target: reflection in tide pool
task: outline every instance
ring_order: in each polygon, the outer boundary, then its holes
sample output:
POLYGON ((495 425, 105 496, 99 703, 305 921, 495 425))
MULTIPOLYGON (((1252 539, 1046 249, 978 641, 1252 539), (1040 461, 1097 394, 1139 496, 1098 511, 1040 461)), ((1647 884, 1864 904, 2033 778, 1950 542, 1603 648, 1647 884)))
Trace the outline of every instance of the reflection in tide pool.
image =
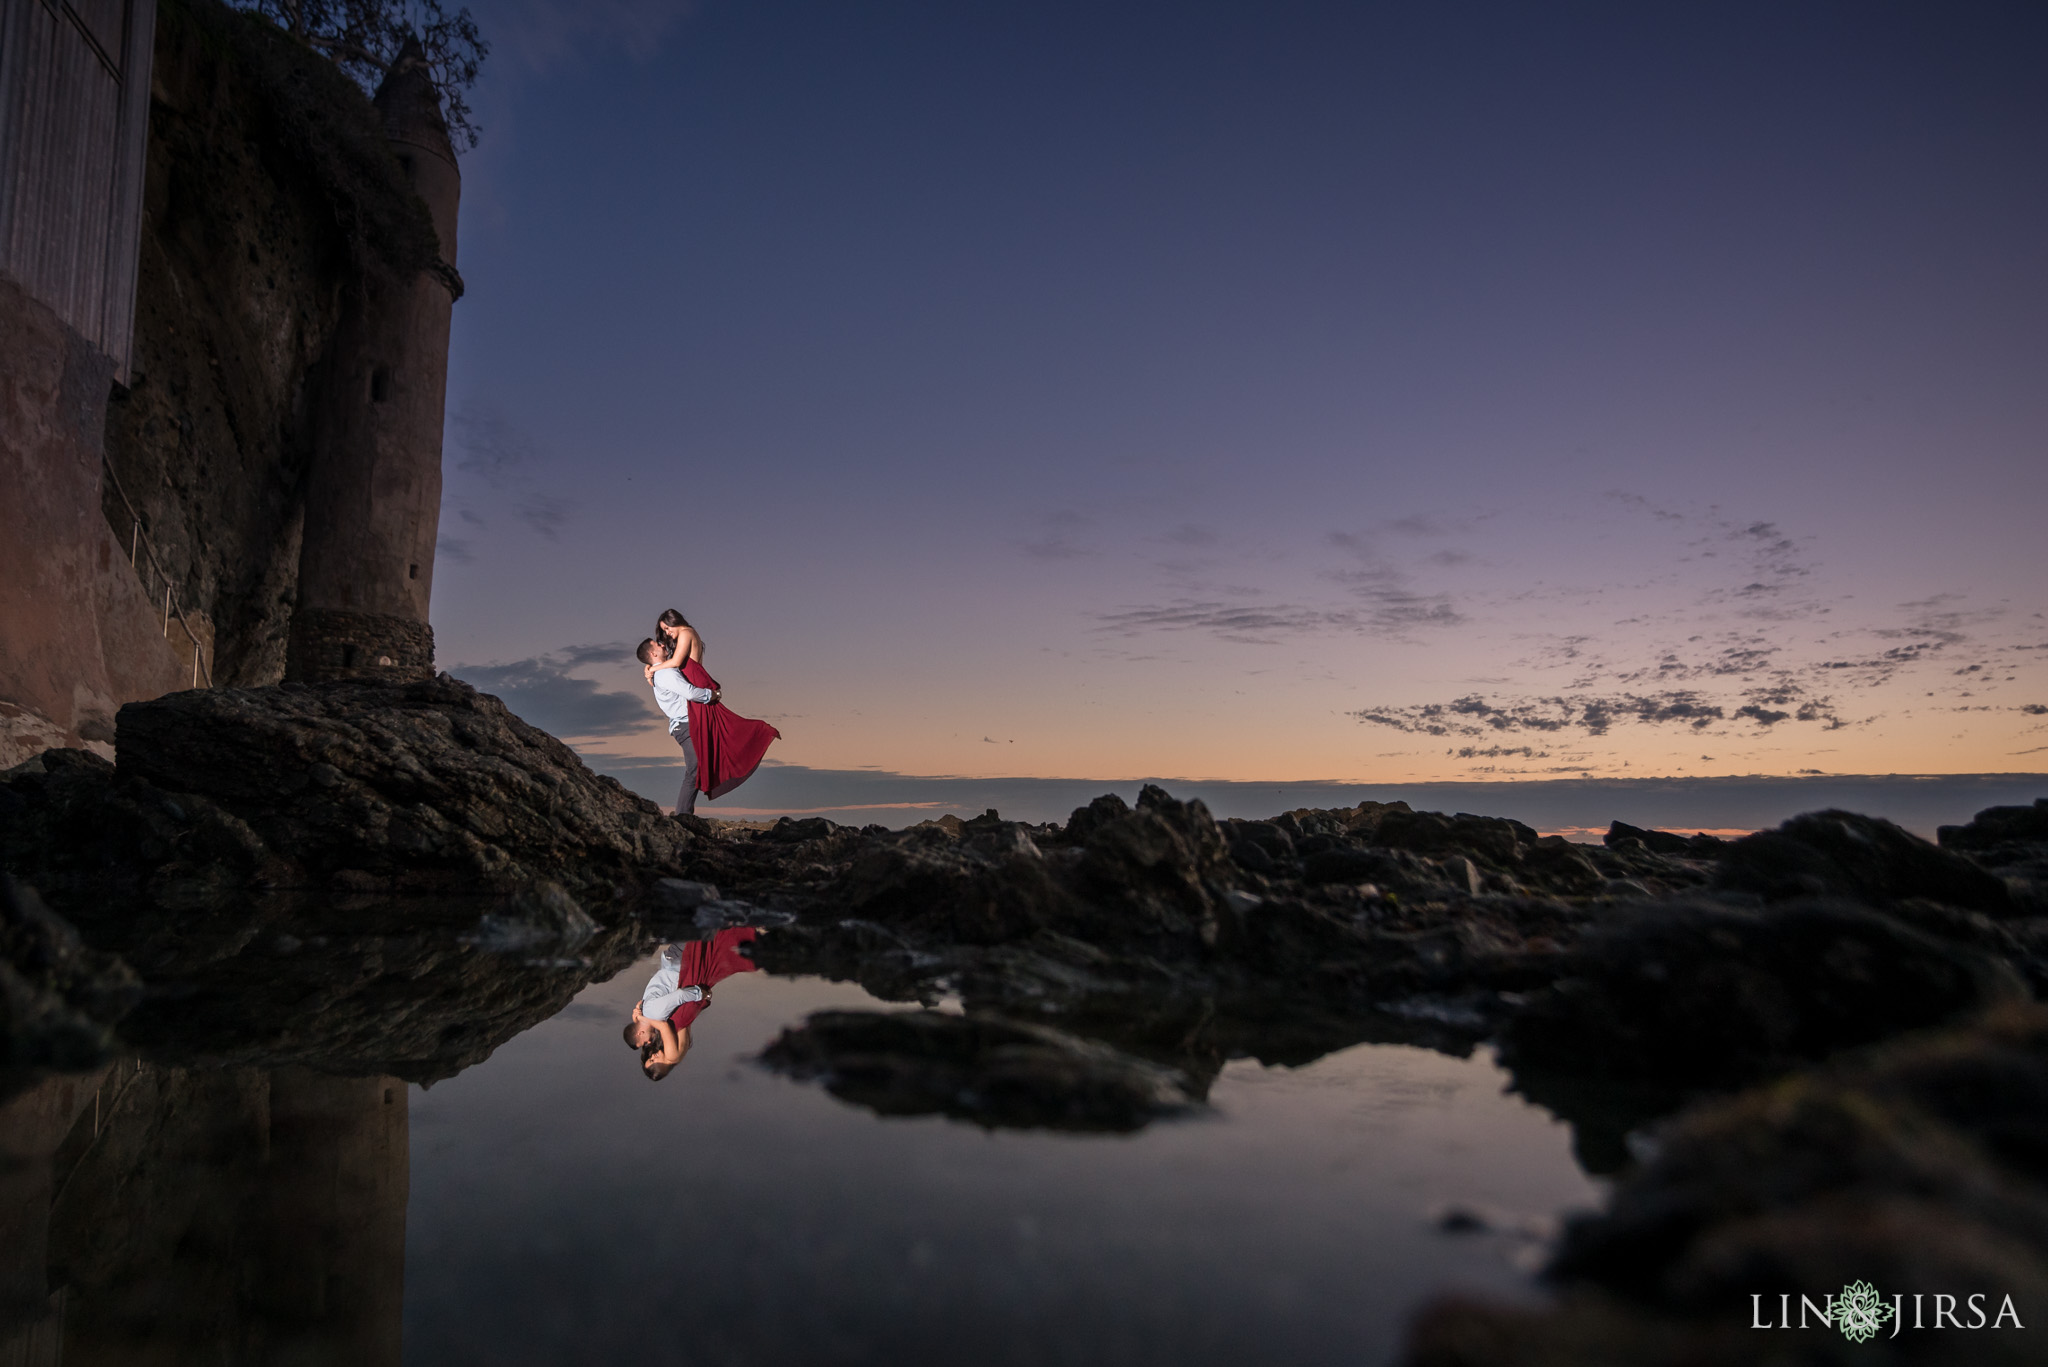
POLYGON ((884 1120, 747 1061, 784 1028, 816 1009, 878 1005, 855 986, 750 973, 726 981, 697 1023, 690 1057, 668 1078, 650 1084, 621 1034, 653 959, 584 991, 568 1009, 459 1076, 413 1096, 405 1271, 405 1357, 412 1364, 629 1361, 672 1353, 696 1363, 891 1363, 957 1359, 976 1364, 1363 1362, 1388 1360, 1417 1301, 1453 1286, 1526 1295, 1530 1246, 1511 1233, 1444 1234, 1432 1215, 1452 1203, 1542 1220, 1596 1199, 1595 1185, 1572 1163, 1568 1127, 1503 1091, 1505 1077, 1483 1054, 1464 1061, 1408 1046, 1358 1045, 1294 1071, 1235 1061, 1210 1090, 1211 1111, 1118 1137, 995 1132, 936 1118, 884 1120))

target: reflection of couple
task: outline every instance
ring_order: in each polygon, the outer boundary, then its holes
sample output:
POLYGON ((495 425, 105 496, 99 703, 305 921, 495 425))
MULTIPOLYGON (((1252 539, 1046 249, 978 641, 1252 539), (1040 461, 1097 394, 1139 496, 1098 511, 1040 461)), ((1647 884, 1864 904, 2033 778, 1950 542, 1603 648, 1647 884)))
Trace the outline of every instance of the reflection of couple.
POLYGON ((659 706, 669 720, 669 732, 684 753, 684 778, 676 806, 677 815, 692 815, 699 793, 716 799, 740 785, 755 771, 779 731, 768 723, 741 717, 720 704, 721 691, 716 681, 702 668, 703 640, 678 610, 663 611, 654 636, 642 641, 636 653, 659 706))
POLYGON ((713 986, 736 973, 754 971, 757 967, 740 947, 753 941, 759 932, 755 928, 741 927, 718 931, 711 939, 660 946, 660 965, 648 982, 623 1034, 626 1043, 640 1052, 644 1074, 656 1082, 667 1075, 689 1051, 691 1022, 711 1003, 713 986))

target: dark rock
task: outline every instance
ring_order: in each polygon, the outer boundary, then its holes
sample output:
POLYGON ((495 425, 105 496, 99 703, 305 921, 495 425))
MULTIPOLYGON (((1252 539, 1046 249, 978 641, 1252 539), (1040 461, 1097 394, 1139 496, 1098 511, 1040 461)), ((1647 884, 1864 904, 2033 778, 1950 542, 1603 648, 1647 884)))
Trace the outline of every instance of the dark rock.
POLYGON ((768 1067, 791 1076, 820 1079, 835 1096, 887 1116, 942 1114, 991 1127, 1126 1132, 1198 1104, 1188 1079, 1179 1072, 1043 1026, 981 1015, 831 1011, 812 1014, 802 1027, 786 1030, 760 1056, 768 1067))
POLYGON ((1602 842, 1608 846, 1619 846, 1625 841, 1634 840, 1652 853, 1679 856, 1714 857, 1726 848, 1728 843, 1718 837, 1700 834, 1689 837, 1659 830, 1639 828, 1617 820, 1612 823, 1602 842))
POLYGON ((1513 820, 1460 813, 1450 817, 1434 812, 1389 811, 1379 816, 1374 837, 1378 844, 1425 853, 1460 853, 1478 855, 1497 865, 1510 865, 1519 861, 1524 846, 1534 845, 1539 837, 1534 829, 1513 820))
POLYGON ((1229 824, 1233 841, 1248 843, 1260 849, 1274 861, 1288 860, 1296 856, 1294 839, 1273 822, 1235 821, 1229 824))
POLYGON ((1940 1024, 1999 1002, 2023 998, 2027 991, 2010 965, 1997 957, 1922 933, 1886 916, 1850 903, 1807 901, 1756 910, 1705 902, 1638 905, 1589 934, 1564 956, 1557 985, 1533 995, 1513 1018, 1503 1038, 1503 1059, 1513 1069, 1655 1079, 1690 1085, 1739 1084, 1900 1032, 1940 1024))
POLYGON ((1227 865, 1222 838, 1205 805, 1198 801, 1179 802, 1154 785, 1143 787, 1135 811, 1104 816, 1087 835, 1076 871, 1080 889, 1089 901, 1109 909, 1130 931, 1194 936, 1213 944, 1221 899, 1211 894, 1210 881, 1225 874, 1227 865))
POLYGON ((1585 851, 1560 837, 1547 837, 1539 840, 1524 852, 1521 875, 1525 881, 1542 890, 1571 895, 1589 895, 1600 891, 1606 881, 1604 876, 1585 851))
POLYGON ((796 819, 785 816, 778 819, 772 827, 764 834, 764 838, 786 843, 794 843, 827 838, 840 828, 828 820, 819 817, 796 819))
POLYGON ((573 952, 596 934, 600 927, 563 888, 554 883, 542 882, 517 890, 500 909, 486 914, 466 941, 492 953, 525 953, 544 947, 562 953, 573 952))
POLYGON ((2040 798, 2030 806, 2001 806, 1980 810, 1968 825, 1940 827, 1937 833, 1942 848, 1974 852, 1990 852, 2009 844, 2048 842, 2048 798, 2040 798))
POLYGON ((646 891, 645 902, 649 909, 658 914, 671 916, 690 913, 704 904, 720 900, 720 890, 714 885, 698 881, 670 878, 661 878, 654 881, 646 891))
MULTIPOLYGON (((1529 1312, 1456 1301, 1437 1304, 1416 1325, 1407 1359, 1412 1364, 1616 1363, 1626 1367, 1691 1363, 1761 1364, 1787 1360, 1774 1336, 1748 1330, 1759 1287, 1820 1295, 1860 1279, 1914 1307, 1914 1297, 1982 1290, 1988 1317, 2010 1296, 2024 1318, 2048 1296, 2048 1008, 2009 1007, 1961 1031, 1898 1042, 1691 1113, 1657 1132, 1651 1160, 1618 1187, 1605 1213, 1573 1224, 1548 1275, 1565 1293, 1554 1308, 1529 1312)), ((1799 1361, 1855 1361, 1881 1345, 1905 1362, 2033 1363, 2039 1351, 2023 1334, 1933 1332, 1911 1326, 1861 1347, 1827 1331, 1799 1361)))
POLYGON ((118 957, 88 948, 72 926, 47 908, 34 888, 6 874, 0 874, 0 1047, 0 1092, 36 1070, 83 1070, 101 1065, 111 1059, 115 1041, 113 1026, 131 1010, 141 995, 141 983, 118 957))
POLYGON ((1731 843, 1721 859, 1717 880, 1721 887, 1759 895, 1770 901, 1821 895, 1849 897, 1879 907, 1916 897, 2001 916, 2013 910, 2011 895, 2004 881, 1966 858, 1940 848, 1885 820, 1831 810, 1794 817, 1774 830, 1759 832, 1731 843))
POLYGON ((159 902, 196 905, 249 885, 320 886, 349 869, 388 890, 507 890, 546 880, 609 901, 617 889, 662 872, 682 872, 696 837, 611 779, 592 774, 566 746, 516 718, 497 700, 444 676, 406 684, 356 682, 186 692, 124 707, 119 715, 119 770, 80 780, 81 764, 46 776, 25 797, 48 799, 11 823, 0 849, 12 867, 55 873, 49 891, 72 875, 118 890, 146 888, 159 902))
POLYGON ((1409 870, 1385 851, 1340 846, 1315 853, 1303 860, 1303 881, 1311 885, 1342 883, 1380 882, 1397 884, 1408 881, 1409 870))
POLYGON ((1230 857, 1238 866, 1254 873, 1267 874, 1274 872, 1278 867, 1277 862, 1265 848, 1252 840, 1240 838, 1231 842, 1229 849, 1230 857))

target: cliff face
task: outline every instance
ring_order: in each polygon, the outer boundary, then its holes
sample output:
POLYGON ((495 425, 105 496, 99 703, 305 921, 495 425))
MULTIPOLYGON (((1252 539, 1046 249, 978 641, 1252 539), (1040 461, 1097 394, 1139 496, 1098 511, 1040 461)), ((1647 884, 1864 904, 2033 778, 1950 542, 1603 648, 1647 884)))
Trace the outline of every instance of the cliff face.
POLYGON ((331 64, 271 27, 210 0, 164 0, 158 18, 131 385, 109 404, 105 445, 116 479, 104 489, 105 518, 125 547, 135 509, 199 634, 211 636, 214 683, 253 686, 281 679, 297 580, 316 396, 347 298, 376 281, 407 276, 438 258, 433 224, 384 142, 371 101, 331 64))

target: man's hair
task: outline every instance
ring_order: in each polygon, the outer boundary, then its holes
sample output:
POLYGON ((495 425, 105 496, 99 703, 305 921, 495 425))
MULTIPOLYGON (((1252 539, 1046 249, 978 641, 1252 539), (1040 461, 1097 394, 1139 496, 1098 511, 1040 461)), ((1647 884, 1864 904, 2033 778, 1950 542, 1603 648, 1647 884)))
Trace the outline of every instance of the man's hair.
POLYGON ((629 1020, 624 1028, 623 1034, 624 1042, 631 1048, 639 1049, 640 1045, 635 1036, 641 1026, 642 1022, 633 1020, 629 1020))
POLYGON ((636 651, 636 658, 644 665, 652 665, 654 661, 655 640, 650 637, 642 641, 636 651))

